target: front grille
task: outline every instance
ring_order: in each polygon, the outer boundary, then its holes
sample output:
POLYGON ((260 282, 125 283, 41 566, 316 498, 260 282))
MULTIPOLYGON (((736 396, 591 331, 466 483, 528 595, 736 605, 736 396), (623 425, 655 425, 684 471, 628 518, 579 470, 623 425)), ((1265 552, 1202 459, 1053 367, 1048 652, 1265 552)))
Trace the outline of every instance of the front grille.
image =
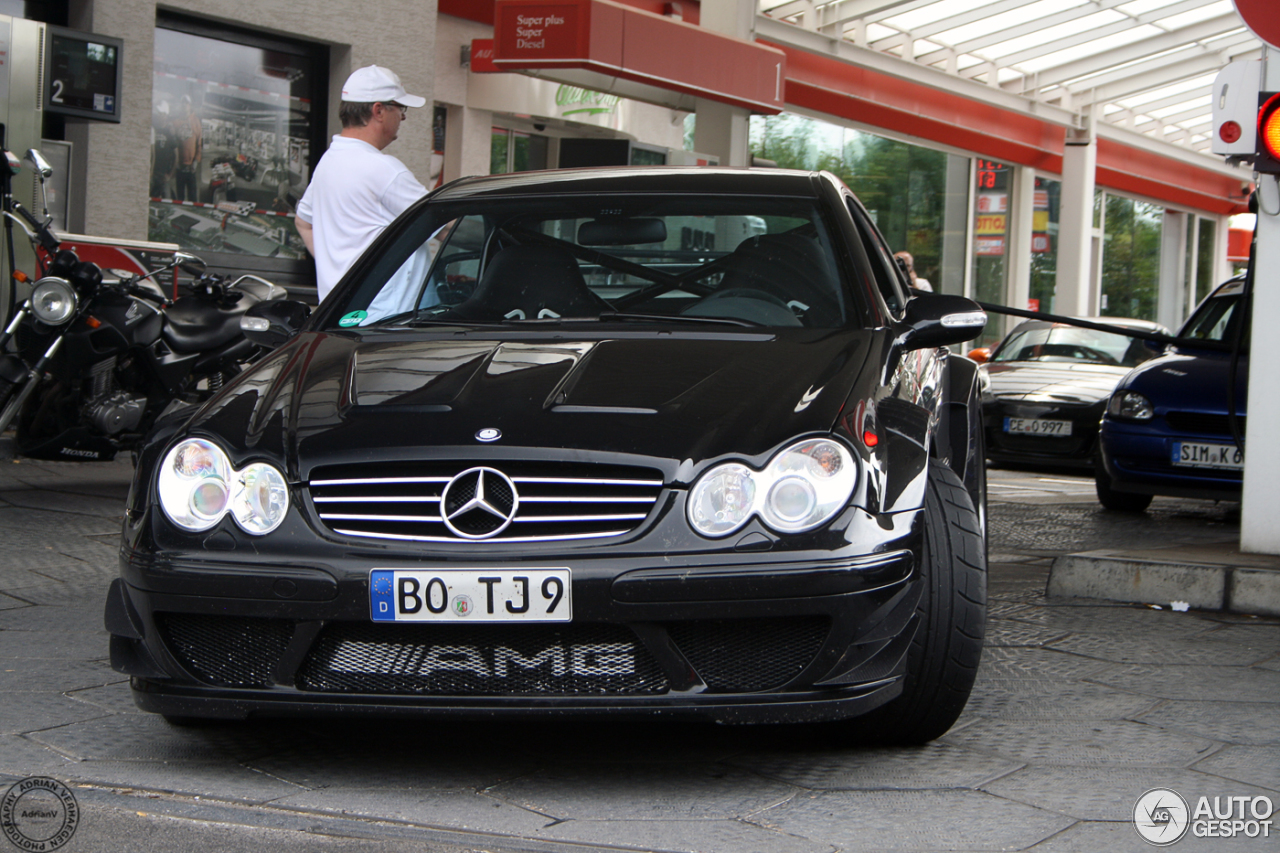
POLYGON ((665 693, 669 686, 661 669, 631 631, 620 625, 582 624, 552 625, 379 625, 341 622, 327 625, 297 674, 298 688, 311 691, 430 695, 646 695, 665 693))
MULTIPOLYGON (((1186 433, 1228 437, 1232 435, 1228 415, 1220 414, 1180 411, 1170 411, 1165 416, 1166 421, 1173 430, 1186 433)), ((1238 420, 1240 432, 1244 435, 1246 418, 1241 416, 1238 420)))
POLYGON ((321 521, 334 532, 346 535, 410 541, 447 542, 471 541, 524 542, 603 538, 628 533, 645 519, 658 499, 663 484, 660 472, 642 468, 574 463, 503 462, 482 466, 456 462, 424 463, 331 466, 314 471, 308 487, 321 521))
POLYGON ((217 686, 240 687, 265 687, 272 683, 272 673, 293 635, 294 623, 288 620, 244 617, 185 614, 158 614, 157 621, 169 647, 181 663, 201 680, 217 686))
POLYGON ((814 659, 828 633, 829 619, 823 616, 770 619, 721 620, 671 623, 666 626, 671 638, 710 689, 723 692, 751 692, 775 689, 788 683, 814 659))

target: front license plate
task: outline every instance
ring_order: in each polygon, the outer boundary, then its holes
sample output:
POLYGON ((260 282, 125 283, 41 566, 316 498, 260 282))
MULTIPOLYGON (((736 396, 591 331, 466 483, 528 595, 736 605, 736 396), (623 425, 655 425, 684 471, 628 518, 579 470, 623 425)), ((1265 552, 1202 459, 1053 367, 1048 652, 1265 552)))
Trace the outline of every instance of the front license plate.
POLYGON ((503 569, 372 570, 370 574, 371 617, 373 621, 404 622, 567 622, 572 620, 571 572, 568 568, 515 570, 503 569))
POLYGON ((1004 420, 1004 432, 1012 434, 1019 434, 1043 436, 1070 436, 1072 432, 1072 422, 1065 420, 1007 417, 1004 420))
POLYGON ((1243 453, 1234 445, 1182 442, 1174 442, 1172 449, 1172 462, 1173 466, 1218 469, 1232 469, 1239 470, 1243 468, 1243 453))

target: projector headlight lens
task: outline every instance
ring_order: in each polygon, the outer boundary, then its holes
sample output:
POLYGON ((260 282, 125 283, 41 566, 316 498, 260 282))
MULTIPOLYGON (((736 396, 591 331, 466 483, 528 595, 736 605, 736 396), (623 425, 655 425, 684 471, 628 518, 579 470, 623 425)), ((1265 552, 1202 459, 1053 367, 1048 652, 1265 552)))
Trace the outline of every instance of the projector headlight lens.
POLYGON ((728 463, 709 469, 691 488, 687 514, 691 526, 702 535, 714 538, 727 535, 742 527, 754 514, 775 531, 790 533, 811 530, 828 521, 848 503, 857 480, 857 467, 851 452, 835 440, 819 439, 800 442, 784 449, 773 457, 763 471, 758 472, 740 463, 728 463))
POLYGON ((161 466, 157 484, 157 490, 162 510, 175 525, 192 532, 200 532, 215 527, 228 512, 245 532, 255 535, 263 535, 272 531, 283 521, 288 508, 288 489, 283 474, 272 466, 264 463, 253 463, 239 471, 233 471, 229 459, 219 446, 205 439, 186 439, 170 450, 161 466))

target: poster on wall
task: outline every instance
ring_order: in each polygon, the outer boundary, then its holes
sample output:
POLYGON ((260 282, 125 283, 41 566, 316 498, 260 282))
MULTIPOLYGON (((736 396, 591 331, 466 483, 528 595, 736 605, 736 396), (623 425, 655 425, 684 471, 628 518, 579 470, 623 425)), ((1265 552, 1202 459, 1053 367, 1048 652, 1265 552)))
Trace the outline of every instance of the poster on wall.
POLYGON ((211 251, 290 259, 305 258, 305 247, 294 226, 294 210, 309 180, 310 144, 313 117, 310 103, 311 61, 304 57, 158 27, 155 42, 152 117, 152 167, 150 193, 149 239, 175 243, 194 252, 211 251))

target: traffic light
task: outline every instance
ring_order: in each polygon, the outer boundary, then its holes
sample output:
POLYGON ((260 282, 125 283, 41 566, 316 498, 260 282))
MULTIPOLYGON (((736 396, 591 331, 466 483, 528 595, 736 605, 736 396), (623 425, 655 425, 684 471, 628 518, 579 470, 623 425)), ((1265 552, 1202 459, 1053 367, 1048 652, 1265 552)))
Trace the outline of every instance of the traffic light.
POLYGON ((1254 167, 1256 172, 1266 174, 1280 174, 1280 93, 1272 92, 1262 92, 1259 96, 1260 107, 1258 112, 1256 152, 1254 167))

